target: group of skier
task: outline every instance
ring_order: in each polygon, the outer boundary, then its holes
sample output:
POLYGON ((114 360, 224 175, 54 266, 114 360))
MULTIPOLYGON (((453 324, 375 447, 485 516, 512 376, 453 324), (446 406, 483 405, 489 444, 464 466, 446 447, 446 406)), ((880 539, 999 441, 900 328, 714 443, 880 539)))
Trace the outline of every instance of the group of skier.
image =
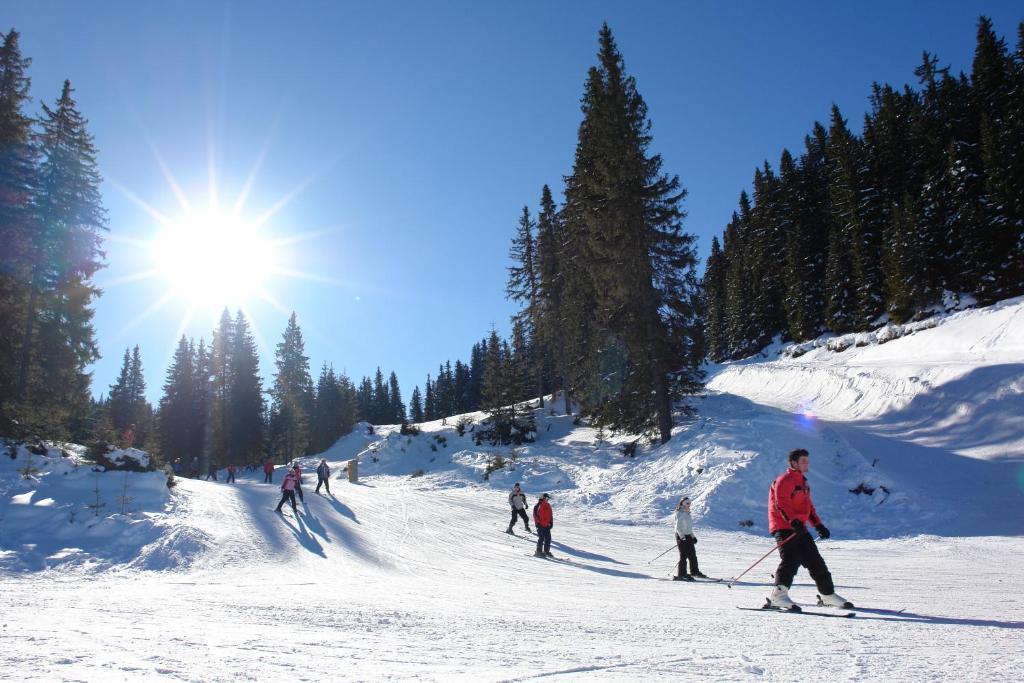
MULTIPOLYGON (((292 467, 287 471, 280 487, 282 495, 275 511, 280 513, 284 504, 290 501, 293 512, 297 512, 296 494, 298 496, 298 500, 304 502, 303 492, 301 487, 302 479, 302 473, 299 464, 294 462, 292 467)), ((325 458, 321 460, 316 470, 318 481, 315 491, 318 495, 322 486, 326 489, 327 494, 331 495, 329 483, 330 469, 325 458)), ((272 482, 273 464, 269 458, 263 467, 266 475, 265 483, 272 482)))
MULTIPOLYGON (((768 506, 769 533, 774 537, 781 560, 773 576, 775 584, 765 607, 778 610, 799 611, 788 593, 799 567, 806 567, 816 585, 821 605, 838 608, 853 608, 852 604, 836 593, 832 577, 807 526, 812 526, 822 540, 830 538, 830 532, 818 516, 811 499, 810 487, 806 475, 809 469, 809 452, 804 449, 795 449, 788 454, 788 469, 773 481, 769 489, 768 506)), ((677 570, 672 579, 678 581, 693 581, 697 578, 709 578, 699 570, 696 552, 697 538, 694 534, 690 498, 685 495, 677 505, 673 515, 676 545, 679 553, 677 570)), ((550 548, 553 516, 548 493, 542 493, 532 511, 537 533, 536 557, 553 558, 550 548)), ((528 499, 517 481, 508 497, 512 517, 505 533, 511 534, 518 519, 522 519, 527 532, 532 532, 526 512, 528 499)))

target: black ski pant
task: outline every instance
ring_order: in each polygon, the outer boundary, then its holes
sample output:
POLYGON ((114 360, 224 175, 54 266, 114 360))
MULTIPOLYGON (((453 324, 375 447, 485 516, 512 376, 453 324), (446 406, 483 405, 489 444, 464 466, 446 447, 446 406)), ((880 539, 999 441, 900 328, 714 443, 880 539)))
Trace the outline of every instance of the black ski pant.
POLYGON ((537 527, 537 538, 538 536, 536 551, 537 553, 550 554, 551 538, 551 529, 547 527, 538 526, 537 527))
MULTIPOLYGON (((805 567, 816 584, 818 591, 821 595, 829 595, 835 592, 833 580, 825 562, 818 551, 815 541, 809 533, 800 533, 779 548, 780 558, 780 563, 775 573, 775 584, 790 588, 799 566, 805 567)), ((784 530, 773 534, 778 544, 793 536, 794 531, 784 530)))
POLYGON ((302 493, 301 485, 296 485, 295 491, 298 495, 299 500, 304 502, 303 491, 302 493))
POLYGON ((272 480, 273 470, 269 471, 265 471, 265 478, 264 483, 272 483, 272 480))
POLYGON ((295 492, 291 490, 282 490, 282 497, 276 509, 279 512, 286 501, 290 501, 293 510, 296 510, 297 506, 295 496, 295 492))
POLYGON ((229 471, 227 475, 226 483, 231 483, 235 482, 235 473, 229 471))
POLYGON ((525 509, 520 509, 512 508, 511 520, 508 527, 510 531, 516 524, 517 518, 521 517, 527 531, 530 531, 530 525, 525 509))
POLYGON ((679 559, 677 571, 677 576, 683 576, 687 574, 686 569, 687 560, 689 561, 690 571, 690 575, 697 574, 699 570, 695 547, 695 542, 689 537, 681 537, 677 534, 675 534, 676 542, 679 552, 679 559))
POLYGON ((321 485, 325 487, 328 494, 330 493, 329 484, 328 479, 324 478, 320 478, 316 487, 315 493, 319 493, 321 485))

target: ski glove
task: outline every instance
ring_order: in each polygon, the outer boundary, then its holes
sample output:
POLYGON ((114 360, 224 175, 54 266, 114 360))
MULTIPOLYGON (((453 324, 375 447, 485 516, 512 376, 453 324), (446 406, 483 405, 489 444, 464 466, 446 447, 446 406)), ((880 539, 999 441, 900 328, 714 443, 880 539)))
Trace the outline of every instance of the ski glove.
POLYGON ((801 520, 795 519, 791 522, 792 529, 796 535, 805 534, 806 532, 806 528, 804 524, 801 520))
POLYGON ((828 528, 822 524, 816 525, 816 530, 823 541, 830 538, 830 532, 828 528))

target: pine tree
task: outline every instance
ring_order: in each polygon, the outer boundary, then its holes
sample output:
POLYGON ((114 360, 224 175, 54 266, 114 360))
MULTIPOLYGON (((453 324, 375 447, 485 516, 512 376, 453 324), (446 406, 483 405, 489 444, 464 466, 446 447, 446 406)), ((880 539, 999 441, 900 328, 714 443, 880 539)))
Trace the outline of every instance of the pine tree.
POLYGON ((700 333, 696 319, 696 289, 694 237, 681 231, 683 190, 677 177, 661 175, 661 156, 647 154, 651 139, 647 107, 636 88, 635 80, 625 73, 623 61, 607 24, 600 31, 599 65, 590 70, 582 105, 584 120, 580 127, 573 175, 566 183, 566 211, 571 212, 570 222, 584 248, 579 255, 587 270, 595 302, 593 326, 583 334, 584 348, 589 346, 595 359, 622 351, 626 362, 621 388, 612 397, 604 387, 605 377, 593 374, 587 379, 589 398, 599 394, 605 399, 587 410, 610 428, 633 432, 655 429, 664 443, 671 436, 673 396, 696 376, 698 359, 690 356, 700 333))
MULTIPOLYGON (((518 361, 525 364, 519 370, 529 373, 543 406, 542 373, 542 364, 528 362, 525 353, 525 337, 536 339, 541 316, 539 267, 534 233, 536 225, 530 216, 528 207, 524 206, 519 222, 517 233, 513 240, 509 255, 514 265, 508 268, 509 273, 506 290, 506 298, 522 304, 523 308, 513 319, 520 326, 524 345, 524 355, 518 361)), ((524 393, 518 399, 526 398, 524 393)))
POLYGON ((29 102, 30 80, 26 72, 32 60, 21 56, 18 33, 12 29, 4 37, 0 53, 0 242, 3 246, 3 266, 0 270, 0 433, 19 436, 23 431, 15 423, 26 423, 28 406, 19 400, 20 367, 25 333, 25 311, 29 304, 29 285, 40 246, 35 238, 39 232, 32 204, 37 182, 36 173, 37 151, 32 142, 32 119, 22 111, 29 102))
POLYGON ((725 277, 726 263, 717 237, 713 237, 710 254, 707 263, 702 286, 705 298, 705 308, 707 312, 705 320, 705 337, 708 348, 708 355, 713 360, 719 361, 726 358, 727 340, 725 326, 725 277))
POLYGON ((296 314, 292 312, 280 343, 276 347, 276 365, 277 369, 271 394, 273 398, 272 413, 276 418, 271 426, 274 453, 288 462, 306 452, 309 446, 310 416, 313 408, 313 390, 308 358, 304 352, 304 342, 296 314))
POLYGON ((424 419, 427 421, 432 421, 438 418, 438 411, 436 403, 434 387, 430 374, 428 373, 425 385, 424 408, 424 419))
POLYGON ((398 379, 396 373, 392 371, 389 376, 389 398, 390 402, 389 411, 389 421, 393 424, 403 424, 407 421, 406 408, 402 400, 398 379))
POLYGON ((391 409, 391 400, 389 395, 388 386, 385 382, 383 372, 378 365, 374 378, 373 387, 373 424, 387 424, 391 422, 390 407, 391 409))
POLYGON ((410 413, 410 419, 413 424, 418 424, 425 421, 422 398, 421 393, 418 386, 415 386, 411 396, 409 409, 410 413))
POLYGON ((369 377, 364 377, 361 382, 356 395, 356 400, 358 419, 365 422, 374 423, 375 408, 374 403, 374 386, 369 377))
POLYGON ((196 438, 195 432, 197 425, 195 410, 197 404, 196 385, 195 350, 183 334, 176 349, 163 386, 163 395, 159 403, 159 423, 158 427, 160 448, 165 458, 169 461, 179 458, 186 463, 191 459, 196 438))
POLYGON ((238 463, 258 460, 263 453, 265 428, 264 419, 265 404, 263 396, 262 381, 259 371, 259 361, 257 348, 244 313, 239 310, 235 320, 232 342, 230 403, 228 417, 229 450, 225 453, 215 453, 213 462, 220 466, 225 465, 224 456, 238 463))
POLYGON ((69 81, 64 81, 62 92, 53 109, 44 104, 38 140, 41 157, 34 203, 38 226, 32 246, 33 269, 29 281, 28 302, 20 329, 22 334, 18 372, 17 398, 35 406, 36 412, 51 429, 57 429, 77 408, 88 404, 89 376, 84 369, 100 356, 94 338, 92 300, 100 291, 92 284, 92 277, 101 266, 100 233, 107 228, 99 187, 101 182, 93 139, 86 129, 87 122, 77 110, 69 81))

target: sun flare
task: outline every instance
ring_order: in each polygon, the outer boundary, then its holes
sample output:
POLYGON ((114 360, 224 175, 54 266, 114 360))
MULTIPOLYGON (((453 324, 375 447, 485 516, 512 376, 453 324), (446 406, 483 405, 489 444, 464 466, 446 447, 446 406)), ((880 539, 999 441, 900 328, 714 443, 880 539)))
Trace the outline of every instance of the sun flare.
POLYGON ((179 220, 165 225, 152 243, 151 250, 155 268, 168 283, 175 295, 184 299, 195 308, 219 309, 225 306, 243 306, 259 295, 270 277, 280 265, 276 259, 274 243, 262 232, 259 225, 215 208, 190 213, 179 220))

